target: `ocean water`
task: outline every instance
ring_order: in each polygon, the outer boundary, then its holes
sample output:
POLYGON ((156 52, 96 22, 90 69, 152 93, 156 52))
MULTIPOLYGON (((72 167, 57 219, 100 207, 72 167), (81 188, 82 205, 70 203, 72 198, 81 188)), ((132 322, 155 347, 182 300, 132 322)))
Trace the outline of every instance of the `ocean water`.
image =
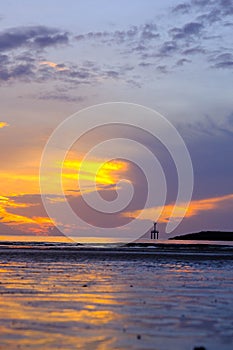
POLYGON ((192 246, 185 248, 181 246, 167 248, 161 247, 154 250, 138 248, 131 249, 107 248, 77 248, 73 246, 20 245, 5 244, 0 247, 0 349, 96 349, 100 350, 121 349, 156 350, 183 349, 192 350, 196 346, 203 346, 208 350, 233 350, 233 265, 232 248, 207 246, 203 248, 192 246))

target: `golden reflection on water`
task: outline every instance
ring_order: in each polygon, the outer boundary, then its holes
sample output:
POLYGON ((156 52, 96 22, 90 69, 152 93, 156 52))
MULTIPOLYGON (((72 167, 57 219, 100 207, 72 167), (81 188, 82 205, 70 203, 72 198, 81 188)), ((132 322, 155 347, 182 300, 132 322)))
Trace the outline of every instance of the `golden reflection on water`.
POLYGON ((44 349, 58 349, 58 344, 64 349, 88 349, 108 350, 115 341, 113 334, 109 335, 109 330, 104 327, 111 324, 122 324, 123 316, 118 313, 113 306, 121 305, 119 301, 115 300, 114 287, 109 282, 111 277, 105 272, 100 270, 92 274, 88 270, 84 273, 77 272, 78 268, 71 270, 68 265, 69 274, 64 274, 64 268, 60 265, 49 268, 43 264, 39 269, 16 263, 12 264, 6 262, 0 269, 1 280, 0 287, 0 315, 4 315, 4 320, 0 322, 0 332, 4 346, 11 349, 17 344, 20 349, 26 347, 44 349))
MULTIPOLYGON (((86 350, 134 349, 141 350, 168 349, 172 348, 183 349, 192 349, 196 344, 196 340, 214 339, 216 334, 221 341, 214 349, 222 349, 221 344, 232 343, 232 321, 233 295, 232 264, 217 265, 213 262, 207 263, 170 259, 168 255, 164 261, 141 259, 130 260, 98 259, 79 259, 75 256, 59 258, 55 253, 35 257, 18 257, 13 250, 10 257, 6 254, 0 260, 0 331, 1 337, 0 350, 28 349, 61 350, 75 349, 86 350), (139 333, 142 338, 136 338, 139 333)), ((202 343, 208 348, 213 348, 208 344, 202 343)))

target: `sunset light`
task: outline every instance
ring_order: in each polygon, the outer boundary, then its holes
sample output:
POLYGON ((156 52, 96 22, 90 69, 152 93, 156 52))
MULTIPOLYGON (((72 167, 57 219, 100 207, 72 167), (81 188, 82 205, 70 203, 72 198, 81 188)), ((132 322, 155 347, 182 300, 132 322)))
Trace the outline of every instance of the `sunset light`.
POLYGON ((0 288, 0 350, 233 350, 233 96, 233 0, 84 0, 39 0, 2 0, 0 10, 0 288))

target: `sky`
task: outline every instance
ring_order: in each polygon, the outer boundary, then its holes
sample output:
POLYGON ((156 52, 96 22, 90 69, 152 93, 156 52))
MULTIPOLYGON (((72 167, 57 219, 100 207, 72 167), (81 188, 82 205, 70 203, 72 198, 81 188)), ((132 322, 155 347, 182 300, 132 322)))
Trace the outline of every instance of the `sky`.
MULTIPOLYGON (((155 110, 174 126, 183 139, 191 158, 194 177, 194 184, 191 201, 183 219, 181 213, 187 202, 180 203, 172 213, 179 188, 176 165, 165 145, 145 131, 123 125, 105 125, 85 134, 71 146, 62 165, 62 181, 66 200, 75 213, 95 228, 90 235, 100 238, 103 228, 116 228, 128 239, 128 233, 124 226, 136 217, 143 209, 143 215, 137 220, 149 223, 155 218, 155 212, 162 211, 157 219, 161 238, 202 230, 233 230, 233 166, 232 157, 233 135, 233 49, 232 45, 233 11, 233 2, 229 0, 154 1, 150 0, 118 1, 101 0, 95 1, 56 0, 35 2, 27 0, 10 0, 1 4, 0 13, 0 163, 0 235, 5 238, 16 236, 22 239, 40 237, 70 235, 82 232, 85 237, 85 228, 64 222, 61 204, 63 200, 57 190, 55 180, 47 181, 47 193, 50 203, 56 203, 60 218, 49 217, 42 202, 40 186, 40 164, 43 151, 53 131, 71 115, 88 107, 105 103, 122 101, 155 110), (82 168, 82 158, 99 143, 119 137, 136 141, 152 152, 161 165, 167 182, 166 200, 163 206, 155 197, 155 202, 145 206, 148 193, 147 177, 133 160, 145 160, 144 165, 148 168, 149 155, 143 155, 143 150, 134 148, 133 144, 118 143, 117 147, 110 145, 86 159, 82 168), (130 193, 129 182, 135 190, 131 202, 120 212, 100 213, 87 205, 83 199, 82 192, 91 200, 97 190, 101 197, 110 204, 122 193, 130 193), (165 230, 169 220, 176 220, 180 223, 170 234, 165 230), (104 152, 117 149, 119 155, 109 160, 104 152), (82 181, 83 191, 79 188, 78 179, 82 181)), ((50 175, 54 176, 61 166, 57 147, 51 159, 50 175)), ((156 173, 150 185, 159 195, 161 191, 156 173)), ((157 134, 161 132, 156 112, 153 121, 157 134)), ((114 105, 109 113, 109 122, 117 117, 114 105)), ((85 122, 77 121, 77 132, 81 130, 85 122)), ((94 109, 94 120, 99 121, 98 109, 94 109)), ((143 108, 138 107, 143 121, 143 108)), ((60 143, 70 137, 69 132, 60 143)), ((128 117, 133 121, 133 114, 128 117)))

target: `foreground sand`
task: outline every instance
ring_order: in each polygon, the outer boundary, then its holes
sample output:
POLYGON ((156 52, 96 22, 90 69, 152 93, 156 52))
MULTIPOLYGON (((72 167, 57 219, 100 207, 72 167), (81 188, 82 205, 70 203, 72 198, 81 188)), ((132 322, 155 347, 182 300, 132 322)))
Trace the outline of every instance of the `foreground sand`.
POLYGON ((0 294, 0 349, 96 349, 100 350, 119 349, 158 349, 162 350, 175 349, 192 349, 196 346, 204 346, 208 349, 233 349, 233 281, 232 276, 233 266, 232 249, 205 249, 179 250, 159 249, 155 254, 148 249, 113 249, 105 250, 85 249, 31 249, 5 248, 0 250, 1 273, 0 294))

